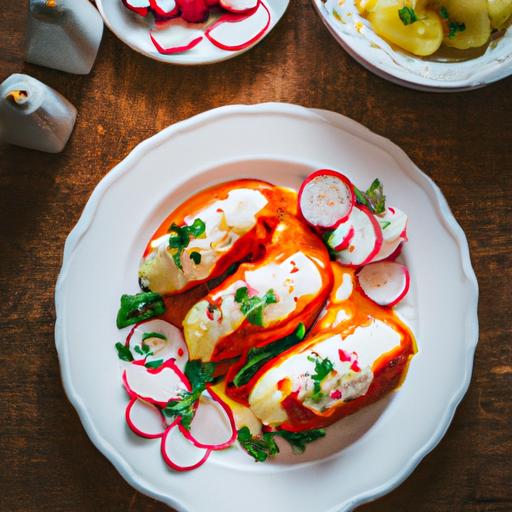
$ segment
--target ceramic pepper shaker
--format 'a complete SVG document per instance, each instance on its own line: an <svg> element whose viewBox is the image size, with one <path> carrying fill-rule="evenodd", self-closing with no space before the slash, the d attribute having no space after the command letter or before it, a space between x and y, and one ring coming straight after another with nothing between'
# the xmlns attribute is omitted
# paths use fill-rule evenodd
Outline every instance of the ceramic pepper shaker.
<svg viewBox="0 0 512 512"><path fill-rule="evenodd" d="M70 136L74 126L77 112L74 106L65 98L57 92L43 83L25 74L13 74L0 84L0 141L32 149L53 153L62 152Z"/></svg>
<svg viewBox="0 0 512 512"><path fill-rule="evenodd" d="M98 11L92 6L88 0L29 0L29 9L25 53L25 61L75 74L88 74L93 66L99 47L103 31L103 21Z"/></svg>

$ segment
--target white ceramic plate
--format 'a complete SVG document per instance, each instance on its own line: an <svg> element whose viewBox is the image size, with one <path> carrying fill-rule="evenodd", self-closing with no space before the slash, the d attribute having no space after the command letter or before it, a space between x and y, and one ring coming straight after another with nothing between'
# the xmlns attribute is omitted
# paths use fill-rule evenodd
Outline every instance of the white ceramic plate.
<svg viewBox="0 0 512 512"><path fill-rule="evenodd" d="M369 70L381 77L403 86L415 89L436 92L454 92L479 88L504 78L512 74L512 28L508 29L504 35L490 45L482 56L462 62L445 63L429 61L395 50L384 40L375 34L367 20L360 16L353 0L312 0L313 4L325 25L337 41L352 57ZM338 19L333 13L335 9Z"/></svg>
<svg viewBox="0 0 512 512"><path fill-rule="evenodd" d="M211 510L255 512L260 511L324 512L345 510L386 493L403 481L443 436L469 384L478 332L477 311L477 282L471 266L467 242L439 189L396 145L339 114L284 104L220 107L168 128L141 144L100 182L65 245L63 266L56 289L56 341L65 389L93 443L107 456L126 480L140 491L182 511L197 512ZM121 293L136 292L138 262L146 241L167 213L187 197L210 184L240 177L254 177L296 187L310 170L323 167L340 169L362 186L377 177L382 178L390 202L408 213L410 239L403 254L413 278L409 300L402 309L418 336L419 352L413 360L405 383L397 393L329 428L327 437L309 446L304 456L297 457L285 452L272 463L257 464L238 448L215 453L201 469L183 475L167 469L159 453L159 441L136 438L126 427L123 413L128 399L121 385L114 343L121 339L114 322Z"/></svg>
<svg viewBox="0 0 512 512"><path fill-rule="evenodd" d="M152 59L167 63L182 65L195 65L210 64L223 61L234 57L247 51L264 39L284 14L288 6L289 0L264 0L271 14L271 22L265 34L257 41L247 48L237 51L227 51L218 48L205 38L194 48L186 52L170 55L164 55L158 52L150 39L149 32L152 16L144 18L126 8L120 0L96 0L96 4L106 24L114 34L126 44L136 51Z"/></svg>

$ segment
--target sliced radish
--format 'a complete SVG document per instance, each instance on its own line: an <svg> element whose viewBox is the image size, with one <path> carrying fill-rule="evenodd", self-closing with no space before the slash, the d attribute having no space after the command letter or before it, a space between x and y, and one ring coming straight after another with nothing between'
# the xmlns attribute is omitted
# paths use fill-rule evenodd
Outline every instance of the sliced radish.
<svg viewBox="0 0 512 512"><path fill-rule="evenodd" d="M388 207L385 213L376 217L382 229L383 239L383 243L381 248L372 261L380 261L388 258L395 253L401 244L407 240L407 223L408 219L406 214L397 208Z"/></svg>
<svg viewBox="0 0 512 512"><path fill-rule="evenodd" d="M146 16L149 12L150 2L149 0L122 0L122 3L130 10L142 16Z"/></svg>
<svg viewBox="0 0 512 512"><path fill-rule="evenodd" d="M128 393L133 397L137 397L153 404L159 405L163 407L171 400L179 398L180 393L184 391L190 391L190 385L187 379L183 373L176 365L173 360L169 360L156 369L151 369L147 368L139 361L127 365L123 373L123 382Z"/></svg>
<svg viewBox="0 0 512 512"><path fill-rule="evenodd" d="M195 26L188 23L183 18L175 18L167 22L157 24L156 28L150 31L150 37L154 45L158 52L165 55L179 53L187 51L193 48L199 44L203 38L203 32Z"/></svg>
<svg viewBox="0 0 512 512"><path fill-rule="evenodd" d="M190 427L189 434L190 441L198 447L219 450L225 449L234 443L237 433L233 413L227 404L209 387L210 398L206 396L201 396L195 414Z"/></svg>
<svg viewBox="0 0 512 512"><path fill-rule="evenodd" d="M303 183L299 191L298 200L298 209L305 221L314 227L325 229L333 229L337 227L348 219L354 205L355 201L353 186L348 178L342 174L331 170L323 169L312 173Z"/></svg>
<svg viewBox="0 0 512 512"><path fill-rule="evenodd" d="M357 266L361 266L371 262L381 248L383 239L381 228L375 217L365 206L359 205L355 205L351 213L349 221L353 226L355 231L354 235L347 248L341 251L337 252L336 258L342 265Z"/></svg>
<svg viewBox="0 0 512 512"><path fill-rule="evenodd" d="M206 0L177 0L179 7L181 11L181 15L185 21L192 23L199 23L204 22L208 18L209 12L209 7Z"/></svg>
<svg viewBox="0 0 512 512"><path fill-rule="evenodd" d="M154 405L134 397L130 401L126 409L125 414L126 421L130 429L139 436L150 439L161 437L165 431L166 425L160 409Z"/></svg>
<svg viewBox="0 0 512 512"><path fill-rule="evenodd" d="M232 51L242 50L250 46L260 39L269 27L271 19L270 11L264 3L261 1L255 11L248 14L226 14L222 16L212 25L206 30L205 34L212 44L221 49Z"/></svg>
<svg viewBox="0 0 512 512"><path fill-rule="evenodd" d="M403 299L409 290L410 282L410 276L407 267L395 262L379 262L377 263L372 263L364 267L357 275L359 283L365 295L377 304L383 306L393 306Z"/></svg>
<svg viewBox="0 0 512 512"><path fill-rule="evenodd" d="M219 5L219 1L221 0L206 0L207 5L210 7L216 6Z"/></svg>
<svg viewBox="0 0 512 512"><path fill-rule="evenodd" d="M167 464L172 468L178 471L186 471L196 469L206 462L212 450L198 447L193 444L183 433L183 431L188 432L181 425L178 418L169 426L162 437L161 450L162 456Z"/></svg>
<svg viewBox="0 0 512 512"><path fill-rule="evenodd" d="M183 371L188 359L188 350L181 330L166 321L158 319L152 319L136 324L130 331L126 339L125 345L130 348L132 354L136 360L144 360L148 362L160 360L166 361L170 359L174 359L177 366ZM147 356L143 349L149 350L152 355ZM147 338L149 334L154 334L154 336ZM165 339L158 337L162 335Z"/></svg>
<svg viewBox="0 0 512 512"><path fill-rule="evenodd" d="M177 16L179 12L179 8L175 0L149 0L150 5L152 10L158 15L160 19L165 18Z"/></svg>
<svg viewBox="0 0 512 512"><path fill-rule="evenodd" d="M346 221L341 224L327 237L327 243L333 250L340 251L347 248L355 233L354 226L348 221Z"/></svg>
<svg viewBox="0 0 512 512"><path fill-rule="evenodd" d="M257 7L260 0L220 0L219 2L221 7L230 12L235 13L239 13L246 12L253 9Z"/></svg>

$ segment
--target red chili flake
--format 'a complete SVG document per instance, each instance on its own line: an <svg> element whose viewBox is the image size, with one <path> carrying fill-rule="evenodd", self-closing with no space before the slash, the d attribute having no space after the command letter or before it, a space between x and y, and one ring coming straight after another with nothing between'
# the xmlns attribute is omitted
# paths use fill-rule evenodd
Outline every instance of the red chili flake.
<svg viewBox="0 0 512 512"><path fill-rule="evenodd" d="M182 348L181 347L177 350L179 351L177 352L179 357L182 357L184 354L184 352Z"/></svg>
<svg viewBox="0 0 512 512"><path fill-rule="evenodd" d="M295 266L291 271L290 274L297 273L299 270L299 268Z"/></svg>
<svg viewBox="0 0 512 512"><path fill-rule="evenodd" d="M361 370L361 369L358 364L358 361L356 360L354 360L351 365L350 369L355 372L360 372Z"/></svg>
<svg viewBox="0 0 512 512"><path fill-rule="evenodd" d="M395 214L395 209L392 207L388 207L388 209L392 212L390 213Z"/></svg>
<svg viewBox="0 0 512 512"><path fill-rule="evenodd" d="M335 390L331 392L330 397L331 398L335 400L338 400L342 398L342 394L340 390Z"/></svg>
<svg viewBox="0 0 512 512"><path fill-rule="evenodd" d="M294 296L293 298L296 303L297 303L299 299L297 298L299 297Z"/></svg>
<svg viewBox="0 0 512 512"><path fill-rule="evenodd" d="M217 208L216 211L218 213L224 213L224 210L221 208Z"/></svg>
<svg viewBox="0 0 512 512"><path fill-rule="evenodd" d="M350 362L351 360L351 356L347 352L342 349L339 349L338 352L340 361L343 362Z"/></svg>

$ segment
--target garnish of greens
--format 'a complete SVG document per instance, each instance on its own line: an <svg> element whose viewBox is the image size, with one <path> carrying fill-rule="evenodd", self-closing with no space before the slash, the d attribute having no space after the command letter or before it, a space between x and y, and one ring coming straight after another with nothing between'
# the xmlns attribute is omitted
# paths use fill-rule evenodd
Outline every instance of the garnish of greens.
<svg viewBox="0 0 512 512"><path fill-rule="evenodd" d="M314 383L313 394L311 398L314 402L318 402L322 399L324 395L321 390L321 383L328 375L333 369L333 365L332 361L328 358L321 358L317 355L310 355L307 359L311 362L315 363L315 373L311 377Z"/></svg>
<svg viewBox="0 0 512 512"><path fill-rule="evenodd" d="M398 14L400 18L400 19L404 25L408 25L412 24L418 20L417 16L413 8L406 6L398 10Z"/></svg>
<svg viewBox="0 0 512 512"><path fill-rule="evenodd" d="M139 322L146 320L164 313L166 308L162 298L159 294L152 292L142 292L135 295L122 295L120 302L120 308L117 315L116 323L118 328L120 329Z"/></svg>
<svg viewBox="0 0 512 512"><path fill-rule="evenodd" d="M263 327L263 310L266 305L277 303L277 299L273 289L268 290L263 297L253 296L249 296L249 292L247 287L241 287L236 290L235 295L235 302L240 304L240 310L251 324L258 326Z"/></svg>
<svg viewBox="0 0 512 512"><path fill-rule="evenodd" d="M172 257L177 267L181 270L183 270L181 259L181 257L184 251L189 245L192 238L199 238L205 235L206 226L203 220L196 218L192 224L190 225L179 226L174 223L170 226L169 231L170 235L168 245L173 251ZM201 260L201 255L195 251L190 254L190 257L195 264L199 264Z"/></svg>
<svg viewBox="0 0 512 512"><path fill-rule="evenodd" d="M123 361L130 362L134 361L133 355L129 347L119 342L114 345L118 354L118 358ZM134 351L138 354L146 358L153 355L148 346L143 344L139 347L138 345L134 347ZM159 360L145 361L144 365L146 368L155 369L159 367L163 364L164 360L160 358Z"/></svg>
<svg viewBox="0 0 512 512"><path fill-rule="evenodd" d="M195 404L206 388L206 385L214 381L215 363L205 363L195 360L193 361L188 361L185 368L185 373L191 385L192 391L183 391L180 395L180 400L170 401L162 411L165 416L169 418L174 418L181 417L181 424L187 429L189 429L195 412Z"/></svg>
<svg viewBox="0 0 512 512"><path fill-rule="evenodd" d="M300 454L305 451L306 445L325 436L325 429L316 429L300 432L279 431L269 432L265 432L260 436L252 436L249 428L244 426L238 432L238 440L243 449L258 462L263 462L269 457L276 455L279 451L279 447L274 438L278 436L281 437L289 443L296 454Z"/></svg>
<svg viewBox="0 0 512 512"><path fill-rule="evenodd" d="M282 339L262 347L257 347L250 350L247 356L246 363L239 371L234 378L232 383L237 387L247 384L263 365L286 350L295 345L304 338L306 331L304 323L300 323L294 333Z"/></svg>
<svg viewBox="0 0 512 512"><path fill-rule="evenodd" d="M466 28L465 24L450 20L448 11L446 7L442 6L440 9L439 13L442 18L447 21L448 25L448 39L452 39L460 32L464 32Z"/></svg>
<svg viewBox="0 0 512 512"><path fill-rule="evenodd" d="M360 190L354 185L354 191L357 202L369 208L372 213L377 214L381 214L385 212L385 205L386 197L383 191L383 186L379 179L375 179L367 190L364 192Z"/></svg>

